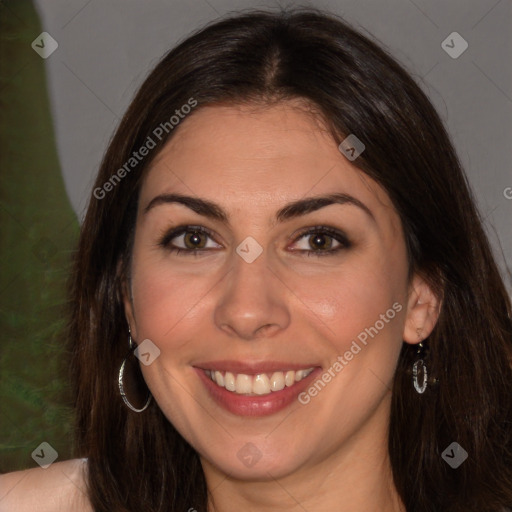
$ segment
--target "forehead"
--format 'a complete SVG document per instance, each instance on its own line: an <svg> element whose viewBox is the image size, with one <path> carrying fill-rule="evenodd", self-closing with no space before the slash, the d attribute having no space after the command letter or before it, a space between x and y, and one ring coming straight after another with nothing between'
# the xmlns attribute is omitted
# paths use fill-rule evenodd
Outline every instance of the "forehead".
<svg viewBox="0 0 512 512"><path fill-rule="evenodd" d="M352 194L375 209L381 209L394 211L388 196L379 185L357 168L342 155L331 135L318 117L309 111L305 104L286 102L271 107L254 105L202 107L182 121L176 131L151 164L142 186L140 206L144 207L155 195L170 192L177 192L209 199L222 204L229 211L241 211L250 207L254 210L272 212L284 203L311 195L333 192Z"/></svg>

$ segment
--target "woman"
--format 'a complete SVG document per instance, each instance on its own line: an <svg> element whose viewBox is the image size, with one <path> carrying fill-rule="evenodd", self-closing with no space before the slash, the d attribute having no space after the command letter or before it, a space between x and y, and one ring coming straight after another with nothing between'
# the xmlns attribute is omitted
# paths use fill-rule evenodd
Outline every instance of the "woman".
<svg viewBox="0 0 512 512"><path fill-rule="evenodd" d="M197 32L167 54L147 78L126 113L104 157L82 229L71 288L70 352L77 417L77 460L54 464L43 481L17 486L24 490L70 479L64 499L77 510L154 511L306 510L311 511L503 511L512 505L512 340L511 307L458 159L434 108L408 74L385 52L337 18L311 9L278 13L255 12L226 19Z"/></svg>

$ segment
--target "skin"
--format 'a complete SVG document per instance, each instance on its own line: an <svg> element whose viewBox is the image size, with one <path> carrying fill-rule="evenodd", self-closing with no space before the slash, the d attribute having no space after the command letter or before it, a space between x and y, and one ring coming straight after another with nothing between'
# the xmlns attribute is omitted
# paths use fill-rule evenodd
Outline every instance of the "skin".
<svg viewBox="0 0 512 512"><path fill-rule="evenodd" d="M209 511L249 510L254 511L321 512L405 511L392 481L387 445L392 380L402 342L414 344L427 337L436 323L440 305L428 286L418 275L409 280L405 245L400 220L385 191L348 161L315 116L298 100L271 107L216 106L199 109L182 121L171 139L155 159L141 187L130 273L124 292L124 308L134 341L149 339L160 349L160 356L142 370L153 397L168 419L199 453L210 493ZM348 350L359 334L376 323L396 302L403 307L306 406L296 402L280 412L264 417L239 417L219 407L208 395L192 366L209 360L276 360L327 369ZM36 489L39 511L76 510L90 510L82 492L83 474L78 460L55 463L44 471L39 468L0 476L0 505L15 504L17 510L33 510L30 491ZM333 192L348 193L372 211L373 218L356 206L335 204L281 223L274 221L275 212L291 201ZM201 236L208 250L198 256L174 253L158 244L168 229L185 224L205 226L213 237ZM229 214L230 224L207 218L180 204L161 204L143 212L154 196L173 192L215 201ZM351 243L329 257L306 254L315 248L314 235L301 235L300 231L320 224L342 231ZM249 235L264 249L256 260L249 264L234 250ZM262 457L249 468L236 455L248 443L252 443ZM339 242L327 236L326 249L339 247ZM184 236L176 236L171 243L183 249ZM62 500L53 500L57 487ZM77 477L74 484L67 475L71 472Z"/></svg>
<svg viewBox="0 0 512 512"><path fill-rule="evenodd" d="M371 510L395 511L404 510L393 486L387 448L387 434L392 380L402 342L417 343L429 335L436 322L440 305L419 275L408 281L407 255L400 220L385 191L348 161L320 123L299 101L263 108L256 106L219 106L202 108L186 118L153 163L141 187L130 279L125 296L125 310L134 340L150 339L162 351L151 365L142 367L147 384L162 411L200 455L211 496L210 510L364 511ZM377 321L395 302L404 307L307 406L296 403L268 417L244 418L222 409L210 398L192 366L202 362L223 359L248 360L276 360L328 368L349 349L356 336ZM275 212L287 203L310 196L338 192L350 194L371 210L373 218L356 206L335 204L281 223L273 221ZM213 233L199 238L207 250L198 256L174 253L157 243L170 228L182 225L202 225ZM178 203L161 204L143 212L152 199L162 193L179 193L214 201L229 214L230 224L207 218ZM321 224L343 231L352 244L333 255L319 257L305 253L315 247L311 235L300 236L299 230ZM254 238L264 251L253 263L247 263L234 250L248 235ZM247 468L236 455L249 442L262 454L257 463ZM183 236L174 237L170 244L185 249ZM327 238L327 247L338 247L337 241Z"/></svg>
<svg viewBox="0 0 512 512"><path fill-rule="evenodd" d="M72 511L93 512L86 495L85 476L86 465L82 459L73 459L60 462L55 462L45 469L39 467L0 475L0 511L33 512L67 512Z"/></svg>

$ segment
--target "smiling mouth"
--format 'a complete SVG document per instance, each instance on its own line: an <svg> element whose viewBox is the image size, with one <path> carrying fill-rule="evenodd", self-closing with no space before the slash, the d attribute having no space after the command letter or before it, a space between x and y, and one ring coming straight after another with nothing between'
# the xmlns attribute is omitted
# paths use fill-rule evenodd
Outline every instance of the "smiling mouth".
<svg viewBox="0 0 512 512"><path fill-rule="evenodd" d="M261 396L266 395L283 390L286 387L290 387L307 377L314 369L314 367L305 369L282 371L278 371L270 373L264 373L253 375L216 370L203 370L207 377L211 379L218 386L236 394L248 396Z"/></svg>

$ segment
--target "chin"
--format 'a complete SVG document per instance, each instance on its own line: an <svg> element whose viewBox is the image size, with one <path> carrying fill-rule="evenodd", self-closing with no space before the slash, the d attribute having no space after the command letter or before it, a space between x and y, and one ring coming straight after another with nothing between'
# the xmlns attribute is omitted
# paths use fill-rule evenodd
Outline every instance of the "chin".
<svg viewBox="0 0 512 512"><path fill-rule="evenodd" d="M270 481L278 478L282 478L294 473L302 466L304 461L299 459L296 453L284 453L274 448L274 451L270 451L268 456L263 453L254 450L255 444L248 440L237 453L236 451L234 458L231 453L227 456L225 450L219 458L215 458L215 453L208 457L209 463L215 466L218 470L234 479L246 481Z"/></svg>

